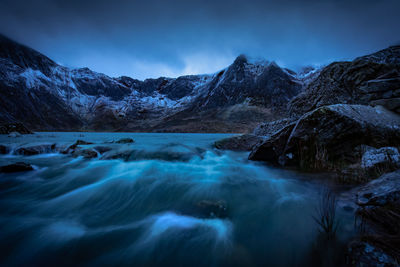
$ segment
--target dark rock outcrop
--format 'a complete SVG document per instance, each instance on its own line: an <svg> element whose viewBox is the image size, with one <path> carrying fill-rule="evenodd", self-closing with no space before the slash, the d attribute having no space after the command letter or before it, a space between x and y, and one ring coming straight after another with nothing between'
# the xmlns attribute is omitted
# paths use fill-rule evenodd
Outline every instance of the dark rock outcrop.
<svg viewBox="0 0 400 267"><path fill-rule="evenodd" d="M227 150L240 151L251 151L252 148L259 142L263 140L263 138L258 136L249 134L244 134L246 135L241 135L222 139L215 142L214 145L217 149Z"/></svg>
<svg viewBox="0 0 400 267"><path fill-rule="evenodd" d="M286 118L278 120L269 122L265 122L260 124L254 129L253 134L259 136L263 136L268 137L281 130L287 126L295 122L295 119L291 118Z"/></svg>
<svg viewBox="0 0 400 267"><path fill-rule="evenodd" d="M121 139L120 139L114 142L115 143L119 144L123 144L134 143L135 141L131 138L123 138Z"/></svg>
<svg viewBox="0 0 400 267"><path fill-rule="evenodd" d="M40 144L42 145L38 145L23 147L17 148L14 152L14 154L28 156L36 155L46 153L56 152L56 144Z"/></svg>
<svg viewBox="0 0 400 267"><path fill-rule="evenodd" d="M0 167L0 173L6 173L23 172L30 171L34 170L32 166L23 162L18 162L16 163L15 163L3 166Z"/></svg>
<svg viewBox="0 0 400 267"><path fill-rule="evenodd" d="M364 152L361 159L361 167L371 175L375 172L379 172L382 170L395 170L400 168L400 155L399 150L395 147L383 147L378 149L370 147L367 147Z"/></svg>
<svg viewBox="0 0 400 267"><path fill-rule="evenodd" d="M4 124L0 124L0 134L9 134L13 132L17 132L20 134L30 134L34 133L32 132L21 123L2 123Z"/></svg>
<svg viewBox="0 0 400 267"><path fill-rule="evenodd" d="M283 166L296 166L304 169L315 170L331 169L340 166L344 166L361 161L361 155L355 151L356 147L362 145L372 146L378 148L386 146L396 146L400 145L400 116L383 109L360 105L342 105L338 104L319 108L302 116L297 122L288 125L255 147L248 158L254 160L262 160L274 163L278 163Z"/></svg>
<svg viewBox="0 0 400 267"><path fill-rule="evenodd" d="M348 251L347 262L348 266L361 267L371 267L375 266L392 267L397 267L398 265L395 259L386 253L381 249L377 247L370 243L363 241L357 240L352 242L348 246Z"/></svg>
<svg viewBox="0 0 400 267"><path fill-rule="evenodd" d="M360 220L361 236L349 245L349 262L357 266L365 266L364 263L368 266L398 266L400 259L400 170L395 172L385 174L379 178L368 183L353 190L356 192L356 202L359 207L357 211L357 215Z"/></svg>
<svg viewBox="0 0 400 267"><path fill-rule="evenodd" d="M322 69L318 77L311 82L305 89L303 93L295 97L290 104L290 114L299 116L316 108L327 105L338 104L359 104L382 105L392 111L399 112L399 108L400 68L400 46L393 46L367 56L360 57L350 62L335 62Z"/></svg>

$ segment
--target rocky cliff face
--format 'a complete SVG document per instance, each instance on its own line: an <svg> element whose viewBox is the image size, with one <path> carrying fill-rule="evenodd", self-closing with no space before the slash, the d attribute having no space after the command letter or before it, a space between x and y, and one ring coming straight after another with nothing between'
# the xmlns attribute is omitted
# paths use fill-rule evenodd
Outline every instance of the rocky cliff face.
<svg viewBox="0 0 400 267"><path fill-rule="evenodd" d="M292 115L300 115L319 107L326 105L337 104L359 104L382 105L391 110L400 113L400 46L393 46L370 55L357 58L350 62L335 62L322 69L319 75L305 87L304 91L293 99L290 104L290 110Z"/></svg>
<svg viewBox="0 0 400 267"><path fill-rule="evenodd" d="M141 81L126 77L111 78L103 74L94 72L87 68L71 69L59 65L47 57L27 47L1 36L0 41L0 99L2 103L0 110L0 120L4 122L22 122L33 130L83 130L132 131L203 131L208 132L245 131L251 129L256 123L278 117L285 112L288 101L300 91L302 85L294 73L281 68L274 63L266 62L251 62L244 56L239 56L232 65L218 73L210 75L195 75L179 77L175 79L163 77ZM216 121L221 121L220 125L216 128Z"/></svg>

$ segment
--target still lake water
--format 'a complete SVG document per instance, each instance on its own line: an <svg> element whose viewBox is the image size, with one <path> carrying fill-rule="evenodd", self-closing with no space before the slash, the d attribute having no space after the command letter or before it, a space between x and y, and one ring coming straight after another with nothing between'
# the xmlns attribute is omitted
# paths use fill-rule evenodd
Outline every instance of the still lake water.
<svg viewBox="0 0 400 267"><path fill-rule="evenodd" d="M0 143L12 147L9 155L0 155L0 165L21 161L32 164L36 170L31 172L0 175L0 265L54 266L79 264L93 266L105 265L166 266L297 266L323 265L318 258L329 257L324 261L331 262L330 256L324 256L318 241L318 228L313 218L323 184L320 180L310 179L304 174L273 168L261 163L248 161L246 152L219 151L213 148L212 142L231 135L221 134L68 133L38 133L15 138L0 135ZM96 143L82 147L108 146L113 149L93 160L52 152L31 156L12 155L17 147L48 143L55 143L58 147L73 144L78 139ZM339 227L337 242L344 243L353 233L353 212L338 208ZM112 144L108 142L129 136L136 141L132 144ZM126 155L121 159L103 159L118 154Z"/></svg>

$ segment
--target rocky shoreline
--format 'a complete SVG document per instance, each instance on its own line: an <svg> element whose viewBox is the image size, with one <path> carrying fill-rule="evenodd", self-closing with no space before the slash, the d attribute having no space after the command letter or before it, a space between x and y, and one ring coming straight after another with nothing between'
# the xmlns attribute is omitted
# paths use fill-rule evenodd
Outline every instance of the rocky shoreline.
<svg viewBox="0 0 400 267"><path fill-rule="evenodd" d="M214 144L217 148L250 151L249 160L261 161L284 168L288 167L310 172L330 172L336 184L352 184L354 188L345 194L353 200L356 207L356 214L361 224L360 234L348 246L347 263L352 266L398 266L400 261L400 114L399 92L400 88L400 47L396 46L349 62L333 63L323 69L316 79L310 82L303 92L291 100L288 106L289 114L287 118L261 124L254 130L253 135L236 136L228 140L223 140Z"/></svg>

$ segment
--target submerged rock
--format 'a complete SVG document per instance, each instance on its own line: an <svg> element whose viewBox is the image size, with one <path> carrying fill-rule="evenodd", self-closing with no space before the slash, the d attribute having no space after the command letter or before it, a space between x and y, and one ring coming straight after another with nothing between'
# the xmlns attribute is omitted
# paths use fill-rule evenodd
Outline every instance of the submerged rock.
<svg viewBox="0 0 400 267"><path fill-rule="evenodd" d="M124 138L120 139L114 142L114 143L123 144L134 143L135 141L131 138Z"/></svg>
<svg viewBox="0 0 400 267"><path fill-rule="evenodd" d="M4 173L8 173L21 172L30 171L34 170L32 166L23 162L19 162L15 163L3 166L0 167L0 172Z"/></svg>
<svg viewBox="0 0 400 267"><path fill-rule="evenodd" d="M8 137L16 138L17 137L21 137L21 134L17 132L13 132L9 133Z"/></svg>
<svg viewBox="0 0 400 267"><path fill-rule="evenodd" d="M250 160L259 160L266 161L284 166L296 166L304 169L319 170L333 169L355 163L361 161L361 155L356 151L356 147L362 145L366 145L380 148L386 146L396 146L400 145L400 116L384 109L361 105L349 105L339 104L319 108L302 116L295 124L290 124L271 136L261 143L254 147L249 157Z"/></svg>
<svg viewBox="0 0 400 267"><path fill-rule="evenodd" d="M120 159L126 161L127 161L130 159L131 155L133 152L133 150L114 151L112 151L111 149L111 151L104 153L104 155L100 158L103 160Z"/></svg>
<svg viewBox="0 0 400 267"><path fill-rule="evenodd" d="M103 154L107 152L112 150L112 148L111 147L103 146L97 146L93 148L98 152L98 153Z"/></svg>
<svg viewBox="0 0 400 267"><path fill-rule="evenodd" d="M15 150L14 154L20 155L29 156L47 153L55 152L56 150L56 144L43 144L39 145L25 147L21 147Z"/></svg>
<svg viewBox="0 0 400 267"><path fill-rule="evenodd" d="M198 202L196 206L196 210L197 216L201 217L210 218L227 218L228 216L228 209L227 204L225 201L221 200L215 201L207 200L203 200L199 202Z"/></svg>
<svg viewBox="0 0 400 267"><path fill-rule="evenodd" d="M73 144L71 145L66 149L60 152L63 154L68 154L72 153L71 154L75 152L75 151L79 145L88 145L93 144L92 142L88 142L83 140L78 140Z"/></svg>
<svg viewBox="0 0 400 267"><path fill-rule="evenodd" d="M9 153L9 148L8 147L4 145L0 145L0 154L5 154Z"/></svg>
<svg viewBox="0 0 400 267"><path fill-rule="evenodd" d="M77 149L71 154L75 157L81 156L85 158L95 158L99 155L98 154L95 150L91 149Z"/></svg>
<svg viewBox="0 0 400 267"><path fill-rule="evenodd" d="M195 156L199 156L201 154L194 152L184 152L164 150L156 151L150 151L131 149L121 150L113 151L113 150L106 153L100 158L104 160L116 159L120 159L125 161L142 160L155 160L187 162Z"/></svg>
<svg viewBox="0 0 400 267"><path fill-rule="evenodd" d="M258 136L249 134L245 134L245 135L236 136L219 140L214 143L214 146L218 149L228 150L241 151L250 151L254 145L263 140L263 138Z"/></svg>

